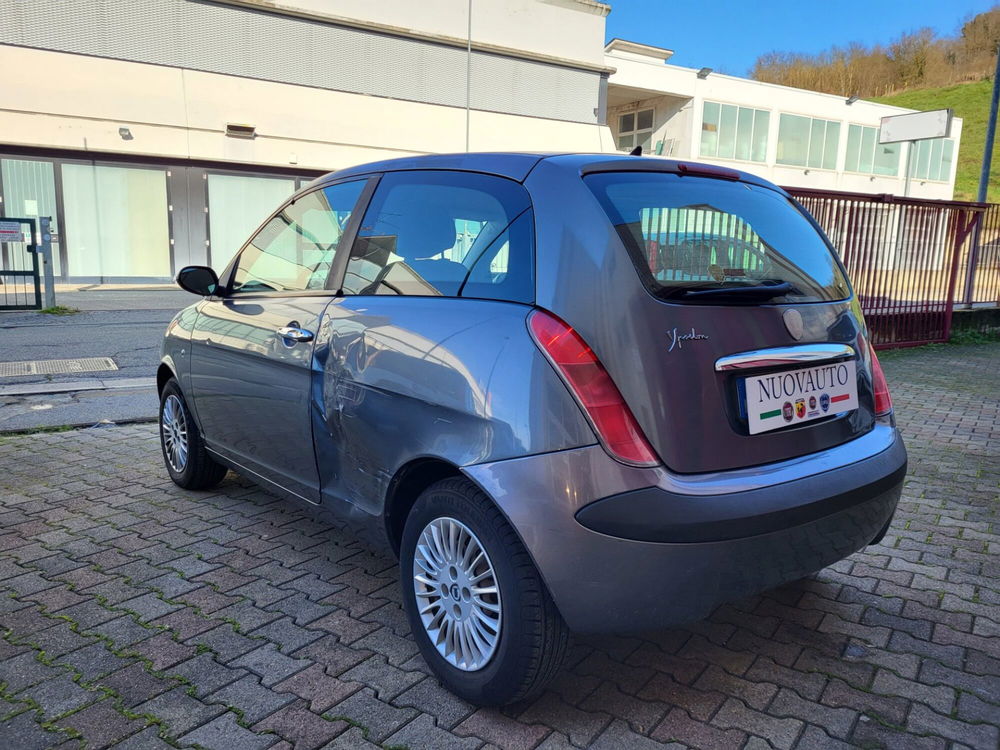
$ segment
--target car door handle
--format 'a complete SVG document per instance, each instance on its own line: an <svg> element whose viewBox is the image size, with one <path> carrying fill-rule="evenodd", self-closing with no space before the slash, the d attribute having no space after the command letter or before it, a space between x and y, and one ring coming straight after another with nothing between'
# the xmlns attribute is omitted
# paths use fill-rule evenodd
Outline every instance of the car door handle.
<svg viewBox="0 0 1000 750"><path fill-rule="evenodd" d="M292 345L296 343L313 341L314 335L312 332L295 326L285 326L278 329L276 333L285 342Z"/></svg>

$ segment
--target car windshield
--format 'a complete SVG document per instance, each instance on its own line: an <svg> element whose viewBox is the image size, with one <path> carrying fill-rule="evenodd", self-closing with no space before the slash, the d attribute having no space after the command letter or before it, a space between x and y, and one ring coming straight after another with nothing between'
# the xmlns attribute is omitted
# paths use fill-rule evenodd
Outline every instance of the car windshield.
<svg viewBox="0 0 1000 750"><path fill-rule="evenodd" d="M712 303L727 301L759 302L768 299L791 302L810 302L845 299L850 293L849 284L826 242L790 200L774 190L741 182L655 172L595 173L584 178L613 223L648 286L657 296L678 301Z"/></svg>

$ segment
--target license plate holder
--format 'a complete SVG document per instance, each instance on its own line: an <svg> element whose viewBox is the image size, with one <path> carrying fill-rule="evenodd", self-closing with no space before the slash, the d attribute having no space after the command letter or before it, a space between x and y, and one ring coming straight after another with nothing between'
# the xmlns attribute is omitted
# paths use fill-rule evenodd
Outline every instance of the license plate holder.
<svg viewBox="0 0 1000 750"><path fill-rule="evenodd" d="M757 434L804 423L858 409L856 360L845 361L745 377L740 384L739 394L746 417L750 434Z"/></svg>

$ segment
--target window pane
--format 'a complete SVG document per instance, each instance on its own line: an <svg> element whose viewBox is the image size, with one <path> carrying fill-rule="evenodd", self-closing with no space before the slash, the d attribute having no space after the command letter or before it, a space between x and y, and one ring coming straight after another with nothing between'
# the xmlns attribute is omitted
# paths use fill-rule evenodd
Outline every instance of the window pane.
<svg viewBox="0 0 1000 750"><path fill-rule="evenodd" d="M858 172L871 173L873 168L873 162L874 152L876 145L876 129L867 127L863 128Z"/></svg>
<svg viewBox="0 0 1000 750"><path fill-rule="evenodd" d="M814 168L821 166L825 134L825 120L812 119L810 127L810 142L807 166Z"/></svg>
<svg viewBox="0 0 1000 750"><path fill-rule="evenodd" d="M358 180L317 190L302 196L273 217L254 237L240 255L234 276L231 291L235 293L248 293L264 291L298 291L324 288L327 277L345 225L366 181Z"/></svg>
<svg viewBox="0 0 1000 750"><path fill-rule="evenodd" d="M373 295L456 296L476 261L530 204L525 189L514 182L485 175L448 172L399 172L386 175L380 183L351 252L343 287L345 294ZM481 225L478 233L461 262L454 260L454 249L459 240L456 234L456 220L473 221ZM530 247L527 253L510 251L509 262L532 262ZM510 266L507 273L529 273L531 269L514 269ZM498 275L493 281L500 283L507 279Z"/></svg>
<svg viewBox="0 0 1000 750"><path fill-rule="evenodd" d="M703 109L703 118L700 155L705 156L716 156L718 148L718 132L720 112L720 105L713 102L705 102Z"/></svg>
<svg viewBox="0 0 1000 750"><path fill-rule="evenodd" d="M466 257L475 242L485 226L483 222L465 219L455 219L456 231L456 242L451 250L445 252L445 257L451 260L462 262Z"/></svg>
<svg viewBox="0 0 1000 750"><path fill-rule="evenodd" d="M751 148L753 132L754 109L741 107L739 109L736 142L736 149L735 158L743 160L750 160L751 156Z"/></svg>
<svg viewBox="0 0 1000 750"><path fill-rule="evenodd" d="M628 113L630 114L621 115L619 119L619 132L622 133L634 131L635 127L634 125L635 119L634 113Z"/></svg>
<svg viewBox="0 0 1000 750"><path fill-rule="evenodd" d="M171 273L165 170L100 166L84 164L63 164L62 169L65 220L67 227L67 254L70 276L110 277L168 278Z"/></svg>
<svg viewBox="0 0 1000 750"><path fill-rule="evenodd" d="M653 126L653 109L638 111L637 118L637 125L636 129L640 130L645 129L651 129Z"/></svg>
<svg viewBox="0 0 1000 750"><path fill-rule="evenodd" d="M461 297L483 298L525 303L530 303L534 300L533 253L533 213L529 210L519 215L508 228L487 247L479 251L461 293Z"/></svg>
<svg viewBox="0 0 1000 750"><path fill-rule="evenodd" d="M232 175L208 174L210 264L220 273L256 228L294 191L294 181L289 179L277 179Z"/></svg>
<svg viewBox="0 0 1000 750"><path fill-rule="evenodd" d="M841 126L839 122L828 121L826 127L824 150L822 165L823 168L832 170L836 168L839 145L840 131Z"/></svg>
<svg viewBox="0 0 1000 750"><path fill-rule="evenodd" d="M718 157L733 158L735 154L735 142L738 114L738 107L730 105L722 105L720 117Z"/></svg>
<svg viewBox="0 0 1000 750"><path fill-rule="evenodd" d="M928 179L935 180L941 180L940 173L943 139L935 139L930 142L930 154L928 174Z"/></svg>
<svg viewBox="0 0 1000 750"><path fill-rule="evenodd" d="M0 161L0 172L6 200L0 207L5 210L6 215L19 218L36 218L40 216L47 216L51 218L50 228L53 239L51 245L53 268L53 274L58 277L62 272L58 237L59 232L54 182L54 170L52 162L31 160L5 159ZM22 253L26 253L20 242L16 243ZM28 263L23 270L30 268L30 256L27 256ZM13 243L7 248L12 252Z"/></svg>
<svg viewBox="0 0 1000 750"><path fill-rule="evenodd" d="M661 173L622 172L589 175L585 179L630 251L629 255L653 292L668 294L682 288L715 288L731 285L757 285L767 278L788 281L795 289L786 296L801 301L844 299L850 290L825 240L786 197L768 189L741 183Z"/></svg>
<svg viewBox="0 0 1000 750"><path fill-rule="evenodd" d="M913 159L914 172L912 173L919 179L927 179L929 170L929 164L931 147L931 143L927 141L918 141L916 153Z"/></svg>
<svg viewBox="0 0 1000 750"><path fill-rule="evenodd" d="M920 174L917 169L920 165L920 156L922 141L918 141L915 143L910 143L908 147L909 151L907 155L907 166L909 170L910 177L920 179Z"/></svg>
<svg viewBox="0 0 1000 750"><path fill-rule="evenodd" d="M851 124L849 127L845 166L845 170L854 172L859 171L859 163L862 134L862 130L861 126Z"/></svg>
<svg viewBox="0 0 1000 750"><path fill-rule="evenodd" d="M778 147L776 161L781 164L786 164L802 166L806 166L809 138L809 118L782 113L779 119Z"/></svg>
<svg viewBox="0 0 1000 750"><path fill-rule="evenodd" d="M652 131L638 132L636 135L637 145L641 145L642 149L642 153L648 155L652 153L651 144Z"/></svg>
<svg viewBox="0 0 1000 750"><path fill-rule="evenodd" d="M948 181L951 177L951 173L954 149L954 141L946 138L943 143L940 172L939 180Z"/></svg>
<svg viewBox="0 0 1000 750"><path fill-rule="evenodd" d="M896 143L890 144L876 144L873 174L891 176L896 176L899 171L900 144Z"/></svg>
<svg viewBox="0 0 1000 750"><path fill-rule="evenodd" d="M625 135L619 135L618 140L618 149L621 151L630 151L634 146L634 135L630 133Z"/></svg>
<svg viewBox="0 0 1000 750"><path fill-rule="evenodd" d="M770 113L763 110L755 110L754 126L752 150L752 160L762 162L766 161L767 143Z"/></svg>

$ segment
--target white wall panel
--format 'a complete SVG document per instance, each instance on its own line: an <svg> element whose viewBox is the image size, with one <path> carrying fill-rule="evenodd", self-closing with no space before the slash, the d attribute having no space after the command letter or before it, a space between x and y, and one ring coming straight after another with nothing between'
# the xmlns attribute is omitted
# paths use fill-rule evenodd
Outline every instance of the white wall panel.
<svg viewBox="0 0 1000 750"><path fill-rule="evenodd" d="M466 51L453 46L228 5L179 0L0 0L0 43L85 54L413 101L464 107L466 99ZM473 52L472 101L477 109L584 123L596 123L600 73L484 52Z"/></svg>

